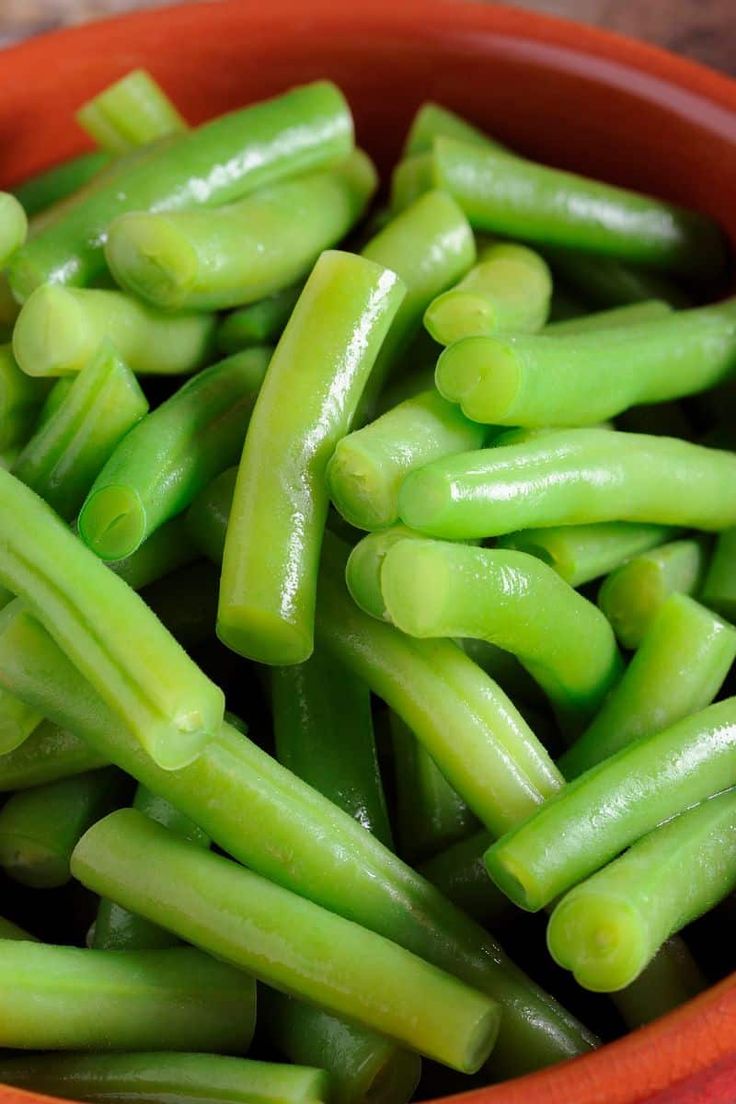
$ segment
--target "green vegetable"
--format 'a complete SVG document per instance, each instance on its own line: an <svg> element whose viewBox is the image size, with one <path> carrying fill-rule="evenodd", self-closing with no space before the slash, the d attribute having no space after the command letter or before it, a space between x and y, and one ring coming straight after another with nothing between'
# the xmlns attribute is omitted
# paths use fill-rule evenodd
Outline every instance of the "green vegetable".
<svg viewBox="0 0 736 1104"><path fill-rule="evenodd" d="M395 214L400 213L427 193L433 189L433 167L431 153L427 152L409 156L399 162L394 168L391 175L390 200L390 211Z"/></svg>
<svg viewBox="0 0 736 1104"><path fill-rule="evenodd" d="M168 135L185 131L188 126L164 91L146 70L138 69L130 72L84 104L76 113L76 120L80 125L105 152L119 155Z"/></svg>
<svg viewBox="0 0 736 1104"><path fill-rule="evenodd" d="M26 212L17 198L11 193L0 191L0 268L5 268L9 260L24 243L28 228L28 222Z"/></svg>
<svg viewBox="0 0 736 1104"><path fill-rule="evenodd" d="M40 721L20 745L10 751L0 755L0 792L6 793L41 786L97 769L109 761L81 737L48 721ZM34 709L34 714L40 718L39 713Z"/></svg>
<svg viewBox="0 0 736 1104"><path fill-rule="evenodd" d="M441 136L453 138L484 147L503 148L499 143L491 139L483 132L455 113L431 101L427 101L419 107L408 130L403 153L407 157L431 151L434 139Z"/></svg>
<svg viewBox="0 0 736 1104"><path fill-rule="evenodd" d="M288 320L302 290L302 285L296 285L277 292L265 298L234 311L227 315L217 330L216 343L222 354L230 355L250 346L278 340Z"/></svg>
<svg viewBox="0 0 736 1104"><path fill-rule="evenodd" d="M222 563L228 521L230 515L238 470L234 465L222 472L197 495L186 515L186 525L189 536L201 553L218 566Z"/></svg>
<svg viewBox="0 0 736 1104"><path fill-rule="evenodd" d="M14 358L11 345L0 345L0 447L4 450L14 446L23 446L31 434L50 385L45 380L31 379L19 368Z"/></svg>
<svg viewBox="0 0 736 1104"><path fill-rule="evenodd" d="M102 151L91 151L64 161L28 179L14 189L15 196L21 203L29 219L62 200L86 185L98 172L108 165L110 157Z"/></svg>
<svg viewBox="0 0 736 1104"><path fill-rule="evenodd" d="M729 529L718 536L705 576L700 595L702 602L733 622L736 619L736 529Z"/></svg>

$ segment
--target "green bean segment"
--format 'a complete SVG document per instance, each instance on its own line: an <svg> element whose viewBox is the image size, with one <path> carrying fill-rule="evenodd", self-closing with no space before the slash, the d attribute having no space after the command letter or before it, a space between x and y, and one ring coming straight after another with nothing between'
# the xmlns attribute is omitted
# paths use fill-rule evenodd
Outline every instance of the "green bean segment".
<svg viewBox="0 0 736 1104"><path fill-rule="evenodd" d="M305 277L322 251L337 244L362 214L378 182L371 160L361 151L354 151L344 163L331 170L277 183L233 204L211 210L126 214L111 224L104 253L117 283L159 308L182 310L217 310L257 301Z"/></svg>
<svg viewBox="0 0 736 1104"><path fill-rule="evenodd" d="M393 214L400 213L428 192L434 188L433 171L433 164L430 152L408 156L396 164L391 175L390 202L390 209Z"/></svg>
<svg viewBox="0 0 736 1104"><path fill-rule="evenodd" d="M431 151L435 138L442 136L452 138L487 148L502 148L500 144L493 140L480 130L452 111L431 101L427 101L420 106L413 119L407 134L403 152L406 157Z"/></svg>
<svg viewBox="0 0 736 1104"><path fill-rule="evenodd" d="M9 260L22 245L25 240L28 228L27 214L18 199L11 193L0 191L0 268L5 268Z"/></svg>
<svg viewBox="0 0 736 1104"><path fill-rule="evenodd" d="M168 135L182 132L187 129L186 123L163 90L146 70L138 69L132 71L83 105L76 115L77 122L105 152L119 155Z"/></svg>
<svg viewBox="0 0 736 1104"><path fill-rule="evenodd" d="M86 185L93 177L109 163L110 157L102 151L90 151L60 163L28 179L14 189L15 196L21 203L29 219L62 200Z"/></svg>
<svg viewBox="0 0 736 1104"><path fill-rule="evenodd" d="M732 789L685 812L635 843L626 853L568 893L556 907L548 927L548 947L556 963L573 971L577 981L586 988L603 993L621 989L636 979L668 936L711 908L736 888L736 790Z"/></svg>
<svg viewBox="0 0 736 1104"><path fill-rule="evenodd" d="M667 819L736 783L736 699L729 697L657 733L638 740L575 779L524 822L493 844L485 856L491 877L513 902L530 911L538 910L614 858L622 850Z"/></svg>
<svg viewBox="0 0 736 1104"><path fill-rule="evenodd" d="M315 265L274 354L254 410L239 469L225 543L217 629L220 639L239 654L276 666L306 661L312 651L317 569L328 504L325 470L336 443L346 434L373 364L403 297L404 287L395 273L359 256L328 250Z"/></svg>
<svg viewBox="0 0 736 1104"><path fill-rule="evenodd" d="M24 446L32 431L47 394L49 385L47 381L31 379L20 369L12 353L12 345L0 345L0 449L4 450L16 446Z"/></svg>
<svg viewBox="0 0 736 1104"><path fill-rule="evenodd" d="M543 333L548 336L559 336L613 329L661 320L671 314L672 308L666 301L659 299L648 299L642 301L548 323L543 329Z"/></svg>
<svg viewBox="0 0 736 1104"><path fill-rule="evenodd" d="M0 755L0 792L6 793L37 787L94 770L105 765L109 761L84 739L66 729L45 720L38 722L29 736L16 748ZM34 709L34 714L38 719L41 715Z"/></svg>
<svg viewBox="0 0 736 1104"><path fill-rule="evenodd" d="M245 351L208 368L194 377L147 417L121 441L93 483L79 516L79 531L86 544L104 560L116 560L129 556L158 528L189 505L197 493L219 473L237 460L243 445L251 411L268 366L271 348L263 347Z"/></svg>
<svg viewBox="0 0 736 1104"><path fill-rule="evenodd" d="M567 779L575 777L637 739L655 733L704 708L715 698L736 657L736 630L696 602L680 593L668 598L654 618L641 644L620 680L587 730L557 763Z"/></svg>
<svg viewBox="0 0 736 1104"><path fill-rule="evenodd" d="M730 529L718 535L707 570L700 595L703 602L731 621L736 621L736 529Z"/></svg>
<svg viewBox="0 0 736 1104"><path fill-rule="evenodd" d="M230 355L250 346L271 342L276 342L281 335L302 290L302 285L296 285L275 293L230 313L219 326L216 336L216 342L219 349L223 354Z"/></svg>
<svg viewBox="0 0 736 1104"><path fill-rule="evenodd" d="M434 462L408 475L399 493L399 513L403 523L429 536L458 539L495 536L530 528L609 521L630 521L717 530L736 524L736 456L675 439L592 428L544 433L514 444L462 454Z"/></svg>

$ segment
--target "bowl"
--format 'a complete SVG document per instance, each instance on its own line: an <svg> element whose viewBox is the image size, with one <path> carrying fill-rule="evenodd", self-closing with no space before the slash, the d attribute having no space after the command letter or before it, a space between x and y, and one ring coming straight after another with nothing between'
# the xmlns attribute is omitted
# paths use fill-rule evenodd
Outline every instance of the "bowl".
<svg viewBox="0 0 736 1104"><path fill-rule="evenodd" d="M340 5L334 0L272 0L260 6L242 0L222 0L140 13L38 38L0 54L0 186L9 186L85 148L85 139L73 121L74 110L88 97L135 66L149 67L193 123L295 84L327 75L342 86L354 107L360 139L385 170L396 158L406 126L419 102L432 98L458 111L527 155L708 211L736 238L736 83L706 68L640 43L577 24L496 5L445 0L384 0ZM670 1015L594 1053L527 1077L444 1100L478 1104L723 1104L736 1100L736 977L732 976ZM29 1104L46 1098L0 1087L0 1104Z"/></svg>

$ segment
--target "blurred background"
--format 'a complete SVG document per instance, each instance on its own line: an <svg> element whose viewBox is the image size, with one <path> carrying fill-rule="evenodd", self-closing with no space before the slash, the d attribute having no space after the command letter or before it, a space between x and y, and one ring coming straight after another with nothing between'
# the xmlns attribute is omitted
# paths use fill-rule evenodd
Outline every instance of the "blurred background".
<svg viewBox="0 0 736 1104"><path fill-rule="evenodd" d="M658 44L736 76L736 0L506 0L512 6L564 16L604 27ZM0 44L6 44L35 33L143 7L162 6L161 0L0 0ZM241 0L245 4L261 0ZM304 0L306 9L310 0ZM492 0L474 0L480 3Z"/></svg>

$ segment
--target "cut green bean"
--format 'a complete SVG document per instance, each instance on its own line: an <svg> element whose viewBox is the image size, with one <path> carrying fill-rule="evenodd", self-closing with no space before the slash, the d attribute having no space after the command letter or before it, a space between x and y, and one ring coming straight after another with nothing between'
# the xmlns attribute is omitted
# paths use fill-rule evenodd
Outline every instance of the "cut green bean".
<svg viewBox="0 0 736 1104"><path fill-rule="evenodd" d="M85 186L95 175L109 163L110 157L102 151L90 151L60 163L28 179L14 189L15 196L21 203L28 217L36 215Z"/></svg>
<svg viewBox="0 0 736 1104"><path fill-rule="evenodd" d="M305 663L289 667L274 668L271 677L271 692L276 756L283 765L341 807L385 844L391 847L391 832L377 758L368 688L329 656L319 648Z"/></svg>
<svg viewBox="0 0 736 1104"><path fill-rule="evenodd" d="M613 995L613 1001L630 1031L656 1019L688 1001L707 988L707 981L684 942L678 935L667 940L635 981Z"/></svg>
<svg viewBox="0 0 736 1104"><path fill-rule="evenodd" d="M180 133L187 129L187 124L164 91L146 70L138 69L132 71L87 102L75 113L77 121L104 152L119 155L168 135Z"/></svg>
<svg viewBox="0 0 736 1104"><path fill-rule="evenodd" d="M333 503L345 519L356 527L369 530L383 528L397 521L399 489L407 473L441 457L484 447L490 435L488 428L474 423L433 389L424 391L406 399L371 423L343 437L338 444L326 471Z"/></svg>
<svg viewBox="0 0 736 1104"><path fill-rule="evenodd" d="M422 535L402 525L396 525L389 528L379 530L360 540L351 550L346 565L345 578L348 589L353 600L361 610L380 620L390 621L381 588L381 573L385 556L394 545L403 540L423 540Z"/></svg>
<svg viewBox="0 0 736 1104"><path fill-rule="evenodd" d="M718 535L705 577L700 596L703 602L731 621L736 621L736 529L730 529Z"/></svg>
<svg viewBox="0 0 736 1104"><path fill-rule="evenodd" d="M63 213L18 251L13 261L10 279L15 295L24 301L37 286L48 282L85 286L106 271L103 248L107 229L116 216L133 210L171 211L226 204L275 181L338 162L350 153L353 141L352 118L341 92L331 82L319 81L215 119L204 125L142 151L133 151L127 159L68 202Z"/></svg>
<svg viewBox="0 0 736 1104"><path fill-rule="evenodd" d="M406 287L406 295L397 313L373 369L361 408L369 414L382 387L420 329L422 317L430 302L443 291L455 284L474 263L476 255L475 242L467 220L458 206L448 195L434 191L419 199L391 221L363 247L362 256L396 272Z"/></svg>
<svg viewBox="0 0 736 1104"><path fill-rule="evenodd" d="M548 926L547 940L550 953L558 964L572 971L579 984L598 993L616 991L635 981L667 938L717 904L736 887L736 790L732 789L685 812L634 843L627 852L568 893L556 907Z"/></svg>
<svg viewBox="0 0 736 1104"><path fill-rule="evenodd" d="M548 323L542 331L547 336L560 336L626 327L663 319L671 314L672 308L664 299L649 299L638 302Z"/></svg>
<svg viewBox="0 0 736 1104"><path fill-rule="evenodd" d="M513 652L544 690L566 723L574 726L592 717L620 675L622 666L611 627L598 608L574 591L552 568L526 553L436 541L400 540L386 553L380 573L381 590L390 621L411 637L479 637Z"/></svg>
<svg viewBox="0 0 736 1104"><path fill-rule="evenodd" d="M227 725L192 764L175 772L161 770L93 691L29 612L18 608L15 616L0 626L0 683L60 723L83 734L95 749L192 818L225 850L260 874L384 935L502 1002L504 1014L492 1064L496 1076L512 1076L585 1051L596 1045L596 1038L512 964L492 937L467 919L423 879L394 856L343 811L292 775L245 737ZM355 609L345 593L343 600L343 617Z"/></svg>
<svg viewBox="0 0 736 1104"><path fill-rule="evenodd" d="M728 698L686 718L659 733L639 739L574 780L524 822L493 844L485 856L491 877L515 904L534 912L612 860L622 850L671 817L736 783L736 698Z"/></svg>
<svg viewBox="0 0 736 1104"><path fill-rule="evenodd" d="M510 243L498 243L487 247L479 253L478 262L457 285L434 299L424 313L424 324L434 340L445 346L467 337L503 333L534 333L542 328L548 317L552 287L552 280L547 264L540 255L527 247Z"/></svg>
<svg viewBox="0 0 736 1104"><path fill-rule="evenodd" d="M189 948L134 952L103 952L71 947L10 940L0 942L0 1041L3 1047L27 1050L145 1050L158 1047L174 1050L246 1051L252 1037L255 1018L255 987L251 977L200 952Z"/></svg>
<svg viewBox="0 0 736 1104"><path fill-rule="evenodd" d="M330 1083L326 1071L302 1066L271 1063L219 1055L151 1052L129 1054L37 1055L32 1058L9 1058L0 1062L0 1073L3 1083L53 1096L65 1096L95 1104L117 1104L122 1100L134 1100L140 1104L199 1104L206 1099L209 1104L315 1104L330 1100Z"/></svg>
<svg viewBox="0 0 736 1104"><path fill-rule="evenodd" d="M12 348L9 344L0 346L0 449L5 449L15 446L23 446L31 434L48 392L49 385L47 381L29 378L18 366L12 352Z"/></svg>
<svg viewBox="0 0 736 1104"><path fill-rule="evenodd" d="M13 335L13 350L19 365L30 376L63 376L79 372L96 353L104 340L110 340L129 368L137 374L190 374L204 363L210 350L215 321L212 316L200 313L164 314L117 290L67 288L50 283L39 288L29 297L20 314Z"/></svg>
<svg viewBox="0 0 736 1104"><path fill-rule="evenodd" d="M117 444L148 411L148 403L135 377L109 344L105 343L97 354L81 370L58 406L44 421L42 427L31 437L13 466L12 473L43 498L62 517L69 521L75 517L96 477L112 454Z"/></svg>
<svg viewBox="0 0 736 1104"><path fill-rule="evenodd" d="M331 170L282 181L230 205L214 209L161 213L129 213L111 223L104 253L111 272L120 285L158 308L184 310L217 310L255 302L306 277L321 252L337 244L361 216L377 185L376 170L364 152L356 150L340 165Z"/></svg>
<svg viewBox="0 0 736 1104"><path fill-rule="evenodd" d="M697 274L711 278L722 271L725 259L724 242L719 227L707 216L631 191L538 164L489 148L483 148L449 138L437 137L432 145L434 187L445 189L458 201L475 229L497 233L542 245L561 245L690 276Z"/></svg>
<svg viewBox="0 0 736 1104"><path fill-rule="evenodd" d="M37 710L16 698L0 688L0 755L8 754L23 745L41 722L42 716Z"/></svg>
<svg viewBox="0 0 736 1104"><path fill-rule="evenodd" d="M108 566L134 590L140 590L195 560L198 555L198 550L191 539L186 517L182 514L166 522L153 532L130 556L114 561L109 561Z"/></svg>
<svg viewBox="0 0 736 1104"><path fill-rule="evenodd" d="M444 107L431 101L427 101L420 106L415 114L407 134L403 152L406 157L431 151L434 139L441 136L452 138L487 148L503 148L500 144L460 116Z"/></svg>
<svg viewBox="0 0 736 1104"><path fill-rule="evenodd" d="M498 1030L499 1005L387 939L338 916L224 858L196 848L132 809L115 812L91 828L77 846L72 860L74 874L84 885L114 900L291 995L297 995L376 1031L463 1072L475 1072L490 1054ZM145 867L132 858L145 853Z"/></svg>
<svg viewBox="0 0 736 1104"><path fill-rule="evenodd" d="M481 830L453 844L423 863L418 868L421 874L436 886L450 900L470 916L484 924L493 924L509 909L509 900L490 879L484 861L484 855L491 843L491 837L487 831Z"/></svg>
<svg viewBox="0 0 736 1104"><path fill-rule="evenodd" d="M736 299L718 305L669 314L660 320L605 331L605 342L598 331L559 336L468 337L444 351L437 364L436 383L444 398L459 403L466 416L487 424L532 427L591 425L614 416L635 405L654 404L709 389L736 371Z"/></svg>
<svg viewBox="0 0 736 1104"><path fill-rule="evenodd" d="M495 536L530 528L609 521L630 521L717 530L736 525L736 455L674 439L591 428L587 429L549 431L520 443L461 454L434 462L408 475L399 493L399 515L406 525L430 536L459 539Z"/></svg>
<svg viewBox="0 0 736 1104"><path fill-rule="evenodd" d="M114 768L108 767L19 792L9 799L0 812L0 865L13 880L38 889L49 889L65 885L71 878L70 865L71 854L82 835L95 821L106 815L119 804L124 794L124 777Z"/></svg>
<svg viewBox="0 0 736 1104"><path fill-rule="evenodd" d="M84 773L105 766L108 760L83 738L48 721L41 721L21 744L13 750L0 755L0 792L5 793L39 787ZM34 709L34 714L40 718L39 713Z"/></svg>
<svg viewBox="0 0 736 1104"><path fill-rule="evenodd" d="M185 654L136 594L83 545L46 504L15 478L0 469L0 581L25 601L113 710L122 716L145 748L162 765L174 770L195 757L209 738L219 729L224 709L223 695ZM0 613L3 618L14 603Z"/></svg>
<svg viewBox="0 0 736 1104"><path fill-rule="evenodd" d="M182 511L214 477L237 460L243 446L249 418L270 359L271 348L259 347L235 355L196 375L135 427L119 444L93 483L79 515L79 532L88 547L104 560L117 560L131 555L164 523Z"/></svg>
<svg viewBox="0 0 736 1104"><path fill-rule="evenodd" d="M390 210L394 215L403 211L434 188L432 154L428 152L408 156L397 163L391 174L390 197Z"/></svg>
<svg viewBox="0 0 736 1104"><path fill-rule="evenodd" d="M219 638L236 652L265 663L281 665L303 662L311 655L318 561L328 506L325 470L337 442L347 433L366 381L405 292L400 279L387 268L345 252L327 251L315 265L274 354L256 403L239 470L225 544L217 628Z"/></svg>
<svg viewBox="0 0 736 1104"><path fill-rule="evenodd" d="M10 259L23 244L25 240L28 228L28 221L26 213L18 199L11 193L0 191L0 268L4 269Z"/></svg>
<svg viewBox="0 0 736 1104"><path fill-rule="evenodd" d="M703 539L684 539L667 543L634 557L611 573L601 586L598 596L598 604L610 622L622 646L632 649L640 645L658 612L671 594L696 594L702 581L707 561L707 545ZM690 493L697 493L693 487Z"/></svg>
<svg viewBox="0 0 736 1104"><path fill-rule="evenodd" d="M275 343L281 335L302 290L302 285L296 285L285 289L230 313L219 326L216 336L216 344L223 354L230 355L248 347L265 343Z"/></svg>
<svg viewBox="0 0 736 1104"><path fill-rule="evenodd" d="M645 523L604 522L585 525L567 525L543 529L529 529L506 535L499 540L499 547L517 550L535 556L551 566L571 586L578 587L611 572L632 557L664 543L675 531L670 527Z"/></svg>
<svg viewBox="0 0 736 1104"><path fill-rule="evenodd" d="M673 594L661 606L618 685L614 688L590 726L558 763L566 778L575 777L639 738L653 734L702 709L714 700L736 657L736 630L700 604L681 594Z"/></svg>
<svg viewBox="0 0 736 1104"><path fill-rule="evenodd" d="M664 300L674 308L685 308L692 304L684 290L664 275L647 270L614 258L561 249L546 249L545 254L555 273L591 306L603 310L639 304L652 299Z"/></svg>
<svg viewBox="0 0 736 1104"><path fill-rule="evenodd" d="M231 510L238 470L234 465L222 472L197 495L187 513L186 522L188 533L199 551L217 565L221 565L224 551L227 526Z"/></svg>

